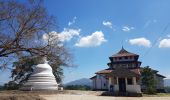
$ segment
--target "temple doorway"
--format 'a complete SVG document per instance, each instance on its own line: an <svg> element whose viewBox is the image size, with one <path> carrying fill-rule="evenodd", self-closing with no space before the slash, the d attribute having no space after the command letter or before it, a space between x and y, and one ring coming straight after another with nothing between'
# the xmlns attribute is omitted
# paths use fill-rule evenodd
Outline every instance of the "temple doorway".
<svg viewBox="0 0 170 100"><path fill-rule="evenodd" d="M126 92L126 85L125 78L118 78L119 86L119 92Z"/></svg>

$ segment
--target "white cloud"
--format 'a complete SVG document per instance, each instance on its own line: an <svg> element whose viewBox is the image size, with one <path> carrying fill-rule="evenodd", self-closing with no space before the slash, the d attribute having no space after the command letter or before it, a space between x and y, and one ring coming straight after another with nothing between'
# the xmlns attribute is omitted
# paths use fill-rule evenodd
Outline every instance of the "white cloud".
<svg viewBox="0 0 170 100"><path fill-rule="evenodd" d="M170 48L170 38L166 39L162 39L159 44L159 48Z"/></svg>
<svg viewBox="0 0 170 100"><path fill-rule="evenodd" d="M73 20L68 22L68 26L70 26L76 22L77 17L76 16L72 19Z"/></svg>
<svg viewBox="0 0 170 100"><path fill-rule="evenodd" d="M112 28L112 23L108 21L103 21L103 25L112 29L113 27Z"/></svg>
<svg viewBox="0 0 170 100"><path fill-rule="evenodd" d="M81 30L79 29L74 29L64 28L64 30L62 32L58 33L54 31L50 32L49 34L48 36L48 34L44 34L42 38L45 40L48 40L49 38L49 36L50 34L50 40L56 40L54 39L58 40L57 39L62 42L69 41L74 37L77 36L79 36Z"/></svg>
<svg viewBox="0 0 170 100"><path fill-rule="evenodd" d="M71 40L74 36L79 36L81 29L70 29L65 28L63 29L65 30L58 34L59 36L60 41L64 42L62 41L67 41Z"/></svg>
<svg viewBox="0 0 170 100"><path fill-rule="evenodd" d="M149 47L151 46L151 44L150 40L147 39L143 37L141 38L130 39L129 42L131 45L136 45L140 46Z"/></svg>
<svg viewBox="0 0 170 100"><path fill-rule="evenodd" d="M134 27L124 26L122 27L122 31L127 32L128 32L134 29Z"/></svg>
<svg viewBox="0 0 170 100"><path fill-rule="evenodd" d="M75 44L75 46L80 47L93 47L101 45L102 43L107 41L104 37L104 35L102 31L97 31L88 36L82 37L80 39L78 42L78 43Z"/></svg>

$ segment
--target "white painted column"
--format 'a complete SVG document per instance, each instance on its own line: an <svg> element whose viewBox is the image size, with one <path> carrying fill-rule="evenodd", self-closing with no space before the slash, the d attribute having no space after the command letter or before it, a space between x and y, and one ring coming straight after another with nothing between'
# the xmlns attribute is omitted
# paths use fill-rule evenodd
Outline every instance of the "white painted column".
<svg viewBox="0 0 170 100"><path fill-rule="evenodd" d="M118 77L116 77L117 85L116 86L118 87L115 87L115 91L119 91L119 84Z"/></svg>
<svg viewBox="0 0 170 100"><path fill-rule="evenodd" d="M109 85L113 84L112 83L112 79L113 78L109 77Z"/></svg>
<svg viewBox="0 0 170 100"><path fill-rule="evenodd" d="M136 85L136 77L133 77L133 84Z"/></svg>
<svg viewBox="0 0 170 100"><path fill-rule="evenodd" d="M108 89L110 92L110 86L112 83L112 78L110 76L109 79Z"/></svg>
<svg viewBox="0 0 170 100"><path fill-rule="evenodd" d="M125 84L128 85L127 82L128 84L127 80L127 77L125 77Z"/></svg>
<svg viewBox="0 0 170 100"><path fill-rule="evenodd" d="M119 85L118 78L119 77L116 77L117 85Z"/></svg>

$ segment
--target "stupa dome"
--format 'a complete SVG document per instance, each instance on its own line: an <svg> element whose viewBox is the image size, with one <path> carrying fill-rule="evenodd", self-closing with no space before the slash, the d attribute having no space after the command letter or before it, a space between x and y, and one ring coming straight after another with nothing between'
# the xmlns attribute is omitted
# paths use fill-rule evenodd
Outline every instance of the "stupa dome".
<svg viewBox="0 0 170 100"><path fill-rule="evenodd" d="M44 61L41 61L44 63L36 65L34 71L30 76L28 80L21 89L22 90L56 90L58 89L58 85L55 79L55 77L52 72L52 68L51 67L45 59Z"/></svg>

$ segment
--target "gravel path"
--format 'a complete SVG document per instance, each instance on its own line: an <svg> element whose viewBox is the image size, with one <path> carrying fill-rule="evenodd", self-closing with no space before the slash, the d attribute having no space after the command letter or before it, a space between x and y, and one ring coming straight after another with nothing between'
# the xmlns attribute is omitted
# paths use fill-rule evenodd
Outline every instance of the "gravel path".
<svg viewBox="0 0 170 100"><path fill-rule="evenodd" d="M112 97L102 96L88 95L81 95L67 94L59 94L55 95L39 95L42 97L46 99L47 100L170 100L170 97Z"/></svg>

